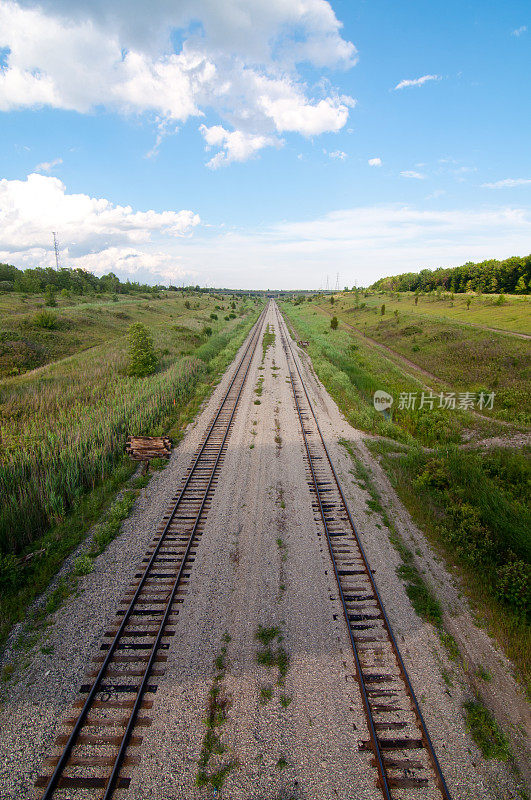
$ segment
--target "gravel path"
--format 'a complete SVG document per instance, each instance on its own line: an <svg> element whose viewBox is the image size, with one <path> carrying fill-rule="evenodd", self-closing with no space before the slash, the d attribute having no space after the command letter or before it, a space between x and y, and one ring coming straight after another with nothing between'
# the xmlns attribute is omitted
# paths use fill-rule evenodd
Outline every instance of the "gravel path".
<svg viewBox="0 0 531 800"><path fill-rule="evenodd" d="M303 447L278 335L261 368L262 349L257 349L231 435L224 466L193 567L187 596L180 611L167 666L154 699L152 726L143 730L142 763L133 773L128 797L138 800L227 797L233 800L308 799L380 800L367 754L358 753L358 742L367 737L347 634L336 600L329 557L319 538L305 476ZM38 645L27 655L30 662L0 713L1 741L0 798L24 800L33 796L32 785L43 757L49 754L60 719L70 708L89 661L114 615L117 602L146 550L154 528L167 507L229 378L228 373L173 455L168 468L154 476L116 540L96 562L94 573L83 579L81 596L71 599L52 619L46 642L54 654L42 654ZM450 688L443 680L441 669L454 670L431 627L419 620L395 574L398 558L378 517L367 512L367 496L350 474L352 466L338 440L341 436L361 443L361 435L348 426L330 397L315 378L302 355L310 392L333 459L337 465L353 512L444 771L455 798L471 800L517 797L509 769L497 762L485 763L465 729L460 705L467 692L457 677ZM222 761L236 763L227 773L221 794L194 784L204 735L207 700L214 676L213 662L222 649L224 633L230 634L223 687L230 701L221 737L226 749ZM288 659L285 680L279 682L279 669L256 663L258 626L277 627ZM259 376L264 376L262 395L254 393ZM271 308L267 320L274 327L276 318Z"/></svg>

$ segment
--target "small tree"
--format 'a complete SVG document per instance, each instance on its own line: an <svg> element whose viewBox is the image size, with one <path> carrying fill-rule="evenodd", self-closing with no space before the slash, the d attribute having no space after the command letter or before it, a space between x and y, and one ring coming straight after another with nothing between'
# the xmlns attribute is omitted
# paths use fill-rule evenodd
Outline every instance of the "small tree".
<svg viewBox="0 0 531 800"><path fill-rule="evenodd" d="M331 329L336 330L338 327L338 318L335 316L333 316L330 322L330 325Z"/></svg>
<svg viewBox="0 0 531 800"><path fill-rule="evenodd" d="M466 301L467 309L468 311L470 308L470 306L472 301L470 297L468 297Z"/></svg>
<svg viewBox="0 0 531 800"><path fill-rule="evenodd" d="M55 292L55 288L52 284L48 284L45 288L44 298L45 300L45 305L50 307L54 307L57 305Z"/></svg>
<svg viewBox="0 0 531 800"><path fill-rule="evenodd" d="M333 305L335 301L334 296L331 296L330 299L330 303Z"/></svg>
<svg viewBox="0 0 531 800"><path fill-rule="evenodd" d="M385 315L385 304L384 302L381 306L380 312L382 316Z"/></svg>
<svg viewBox="0 0 531 800"><path fill-rule="evenodd" d="M141 323L137 322L130 326L129 333L129 362L127 372L128 376L143 377L152 374L156 371L158 364L158 358L155 351L152 338L146 327Z"/></svg>

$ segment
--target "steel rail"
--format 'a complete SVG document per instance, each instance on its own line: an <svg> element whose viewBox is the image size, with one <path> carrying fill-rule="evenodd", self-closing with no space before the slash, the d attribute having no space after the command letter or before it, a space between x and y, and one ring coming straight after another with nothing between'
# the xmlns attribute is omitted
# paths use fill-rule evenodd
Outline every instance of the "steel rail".
<svg viewBox="0 0 531 800"><path fill-rule="evenodd" d="M215 416L207 431L205 438L189 470L188 474L158 541L154 551L146 567L133 597L125 613L87 697L64 747L57 764L41 796L41 800L50 800L53 796L94 700L141 592L144 587L168 530L176 514L209 440L251 347L252 351L230 416L206 490L183 556L178 574L154 645L139 690L142 696L136 698L127 727L122 739L117 758L121 759L117 770L114 764L104 796L105 800L112 796L119 771L145 691L173 602L197 529L230 428L260 336L268 306L265 307L255 324L244 352L240 360Z"/></svg>
<svg viewBox="0 0 531 800"><path fill-rule="evenodd" d="M300 370L294 355L289 335L285 335L283 328L286 324L275 302L275 305L284 349L288 357L288 347L324 450L342 502L355 537L368 579L382 615L382 619L409 696L414 708L424 745L430 759L436 782L444 800L452 800L421 711L377 587L337 474L333 464ZM386 800L391 799L389 783L373 720L372 713L366 692L358 650L350 625L347 607L339 576L325 514L321 499L300 407L296 393L292 370L287 359L293 395L295 400L313 482L326 535L327 541L341 600L343 610L353 649L364 709L366 714L378 769L382 783L381 787Z"/></svg>

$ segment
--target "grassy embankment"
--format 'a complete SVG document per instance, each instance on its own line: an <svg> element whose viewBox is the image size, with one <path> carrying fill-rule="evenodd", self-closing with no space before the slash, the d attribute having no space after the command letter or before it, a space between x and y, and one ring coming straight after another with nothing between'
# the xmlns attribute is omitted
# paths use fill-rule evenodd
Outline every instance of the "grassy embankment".
<svg viewBox="0 0 531 800"><path fill-rule="evenodd" d="M337 302L315 300L315 304L336 315L341 322L355 327L359 331L395 353L400 367L405 368L401 356L438 378L441 386L459 392L495 391L494 410L484 409L481 413L516 424L527 425L531 423L531 410L529 406L529 341L518 337L493 333L455 321L450 315L457 309L449 307L449 301L423 296L419 297L417 307L411 295L399 299L373 295L366 298L360 294L357 308L355 297L351 292L338 297ZM510 298L503 307L491 307L491 314L499 313L498 325L528 333L531 328L531 303L517 297ZM488 301L475 299L472 303L470 314L474 321L484 313L476 310L473 304ZM430 384L430 378L419 373L424 383ZM453 304L466 307L466 302L460 299ZM385 303L385 314L381 314L381 305ZM511 321L516 315L518 324Z"/></svg>
<svg viewBox="0 0 531 800"><path fill-rule="evenodd" d="M26 374L3 379L0 384L0 490L4 501L0 510L0 581L2 592L0 611L0 642L17 619L21 618L28 603L46 587L66 556L79 544L106 504L135 468L123 455L126 436L130 433L155 435L168 432L176 437L233 357L259 311L254 303L237 301L235 310L230 307L230 300L204 296L175 297L174 293L158 302L127 302L127 312L110 303L94 304L89 314L94 316L94 337L108 338L104 343L55 361ZM140 379L125 376L128 344L126 333L130 323L138 321L149 325L160 357L160 367L154 375ZM72 338L77 328L60 327L67 310L52 309L59 322L56 332ZM39 553L22 567L20 560L31 551ZM63 351L61 344L49 351L51 360ZM79 329L88 324L85 307ZM82 333L77 332L81 348L84 343Z"/></svg>
<svg viewBox="0 0 531 800"><path fill-rule="evenodd" d="M499 640L525 680L529 674L529 579L531 518L526 504L531 476L527 451L498 448L479 453L458 448L463 436L481 437L487 434L508 435L515 432L515 427L479 418L468 412L439 409L406 412L395 409L400 391L420 391L426 379L365 340L364 336L340 326L335 332L330 327L330 316L317 308L315 301L282 305L300 337L309 341L308 351L316 372L354 427L396 439L396 445L380 440L368 445L379 458L412 516L444 557L448 566L460 575L467 594L483 622ZM392 348L412 359L423 353L422 367L440 379L430 383L435 391L478 391L479 386L492 391L507 385L530 405L525 380L528 357L519 348L525 341L460 326L458 351L454 348L455 339L447 333L454 329L448 321L402 318L391 317L395 332ZM357 312L342 312L343 305L352 304L352 293L330 306L340 319L347 318L374 338L380 322L368 307ZM383 388L396 398L392 418L386 420L372 406L372 392ZM496 412L507 421L521 425L525 409L506 403ZM414 351L409 343L413 335L425 345ZM387 337L389 328L385 319L378 335ZM471 354L480 348L482 356L477 364ZM420 327L414 334L402 328ZM470 360L476 369L471 374Z"/></svg>

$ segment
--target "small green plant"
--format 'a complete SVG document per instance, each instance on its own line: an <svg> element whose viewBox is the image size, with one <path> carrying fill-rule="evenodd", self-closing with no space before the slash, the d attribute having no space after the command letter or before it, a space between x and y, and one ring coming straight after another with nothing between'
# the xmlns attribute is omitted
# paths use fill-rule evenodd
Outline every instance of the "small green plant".
<svg viewBox="0 0 531 800"><path fill-rule="evenodd" d="M332 330L336 330L338 327L338 318L335 316L333 316L330 321L330 326Z"/></svg>
<svg viewBox="0 0 531 800"><path fill-rule="evenodd" d="M282 707L284 709L288 707L292 701L292 698L287 695L283 693L280 696L280 703Z"/></svg>
<svg viewBox="0 0 531 800"><path fill-rule="evenodd" d="M266 704L270 701L272 697L273 691L271 687L262 687L260 690L260 701L262 704Z"/></svg>
<svg viewBox="0 0 531 800"><path fill-rule="evenodd" d="M129 333L129 361L127 371L128 376L141 377L145 377L154 373L158 366L158 359L156 355L152 338L147 328L142 323L138 322L130 326Z"/></svg>
<svg viewBox="0 0 531 800"><path fill-rule="evenodd" d="M57 330L59 327L59 322L57 316L52 312L46 311L42 311L35 315L31 323L32 327L45 329L48 330Z"/></svg>
<svg viewBox="0 0 531 800"><path fill-rule="evenodd" d="M385 304L384 302L381 306L380 310L381 316L385 315L385 311L386 309Z"/></svg>
<svg viewBox="0 0 531 800"><path fill-rule="evenodd" d="M502 761L510 761L511 755L508 740L497 724L490 712L479 699L463 703L465 714L466 723L474 740L486 759L493 758Z"/></svg>
<svg viewBox="0 0 531 800"><path fill-rule="evenodd" d="M86 575L92 572L93 566L93 562L92 558L88 555L83 555L78 558L75 563L74 570L74 574L77 576L81 576Z"/></svg>
<svg viewBox="0 0 531 800"><path fill-rule="evenodd" d="M210 315L210 319L214 320L218 320L218 315L215 313L211 313Z"/></svg>
<svg viewBox="0 0 531 800"><path fill-rule="evenodd" d="M45 288L44 297L45 301L45 305L50 307L54 307L57 305L56 296L56 292L55 288L52 284L48 284Z"/></svg>

